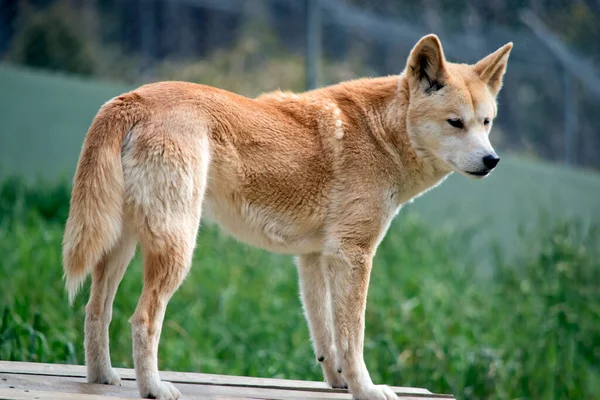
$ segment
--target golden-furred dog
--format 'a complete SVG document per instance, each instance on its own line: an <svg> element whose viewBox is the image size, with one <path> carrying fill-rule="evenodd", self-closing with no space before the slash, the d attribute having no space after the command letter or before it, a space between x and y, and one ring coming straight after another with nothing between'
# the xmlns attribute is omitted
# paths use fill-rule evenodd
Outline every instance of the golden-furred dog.
<svg viewBox="0 0 600 400"><path fill-rule="evenodd" d="M92 275L91 295L86 308L85 351L89 382L119 384L120 378L111 367L108 331L115 293L139 241L144 257L144 286L136 309L131 319L135 370L141 397L176 400L181 395L171 383L160 381L156 355L167 303L189 271L201 216L211 219L239 240L275 252L297 256L301 296L315 351L327 382L333 387L347 387L356 399L396 399L391 388L373 384L363 358L364 315L372 262L377 247L401 205L442 182L453 171L475 179L488 175L500 160L487 139L497 110L496 98L500 90L512 42L472 65L450 63L445 59L440 41L434 34L423 37L411 51L404 71L398 76L354 80L300 94L282 92L268 93L253 99L203 85L179 82L152 83L112 99L100 109L87 134L77 168L63 244L63 258L67 289L72 300L90 271Z"/></svg>

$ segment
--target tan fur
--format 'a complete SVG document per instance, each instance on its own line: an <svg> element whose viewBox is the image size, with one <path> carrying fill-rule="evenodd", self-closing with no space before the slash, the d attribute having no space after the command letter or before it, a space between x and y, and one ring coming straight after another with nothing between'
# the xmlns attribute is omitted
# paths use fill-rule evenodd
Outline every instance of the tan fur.
<svg viewBox="0 0 600 400"><path fill-rule="evenodd" d="M64 235L64 268L69 294L72 299L88 272L92 271L92 291L86 310L86 359L89 381L113 384L121 382L110 364L108 333L114 294L139 241L144 255L144 287L132 319L134 359L140 395L170 400L181 396L174 386L159 379L157 360L158 343L167 303L189 270L201 215L214 221L239 240L274 252L297 255L301 295L317 359L321 360L325 378L334 387L348 387L356 399L388 399L397 397L388 387L373 385L363 359L364 312L374 253L400 206L440 183L453 170L469 176L491 172L482 157L495 155L487 137L496 111L496 101L512 43L472 66L447 62L436 35L423 37L411 52L405 71L398 76L356 80L300 94L274 92L252 99L207 86L181 82L163 82L147 85L113 99L99 111L86 137L76 173L70 211ZM448 120L460 119L461 127L452 126Z"/></svg>

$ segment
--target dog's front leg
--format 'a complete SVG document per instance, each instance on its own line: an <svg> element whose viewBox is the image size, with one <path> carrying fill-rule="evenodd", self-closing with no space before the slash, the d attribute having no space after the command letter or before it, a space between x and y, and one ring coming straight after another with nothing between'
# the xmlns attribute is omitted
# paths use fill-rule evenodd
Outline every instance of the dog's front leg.
<svg viewBox="0 0 600 400"><path fill-rule="evenodd" d="M301 297L306 318L308 323L316 357L320 363L327 383L334 388L348 388L337 368L337 357L334 340L330 288L325 264L320 254L309 254L298 257L297 262L300 284Z"/></svg>
<svg viewBox="0 0 600 400"><path fill-rule="evenodd" d="M366 301L372 263L372 254L358 246L354 247L347 247L335 250L335 254L325 256L325 261L329 270L333 312L334 334L338 357L338 365L341 369L343 378L348 386L355 399L371 400L380 399L397 399L397 395L388 387L384 385L374 385L371 379L363 358L365 315Z"/></svg>

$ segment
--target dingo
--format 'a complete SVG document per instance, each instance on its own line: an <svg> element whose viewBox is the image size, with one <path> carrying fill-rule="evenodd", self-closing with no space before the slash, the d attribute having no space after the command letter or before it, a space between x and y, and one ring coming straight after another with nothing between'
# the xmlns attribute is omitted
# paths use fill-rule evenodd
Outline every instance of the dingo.
<svg viewBox="0 0 600 400"><path fill-rule="evenodd" d="M374 385L363 359L364 315L372 262L377 247L401 205L442 182L453 171L475 179L488 175L500 160L487 139L497 110L496 97L500 91L512 42L472 65L450 63L445 59L440 42L435 34L423 37L411 51L404 71L398 76L355 80L299 94L274 92L252 99L203 85L180 82L163 82L146 85L109 101L99 111L87 134L77 168L63 244L63 258L67 289L72 301L88 273L92 273L91 295L86 308L85 351L89 382L118 384L121 380L110 364L108 331L116 289L140 241L144 260L144 287L131 321L135 370L141 397L176 400L181 394L171 383L160 381L157 362L158 344L167 303L187 275L191 262L201 215L213 220L239 240L275 252L296 255L303 304L315 351L327 381L332 387L347 388L358 399L391 399L397 397L389 387Z"/></svg>

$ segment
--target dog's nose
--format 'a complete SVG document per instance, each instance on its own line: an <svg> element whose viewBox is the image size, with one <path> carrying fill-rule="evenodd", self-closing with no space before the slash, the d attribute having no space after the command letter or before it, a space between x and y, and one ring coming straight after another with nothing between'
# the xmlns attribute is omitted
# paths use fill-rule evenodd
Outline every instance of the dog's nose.
<svg viewBox="0 0 600 400"><path fill-rule="evenodd" d="M483 157L483 162L486 167L490 169L494 169L500 160L500 158L496 155L494 154L490 154Z"/></svg>

